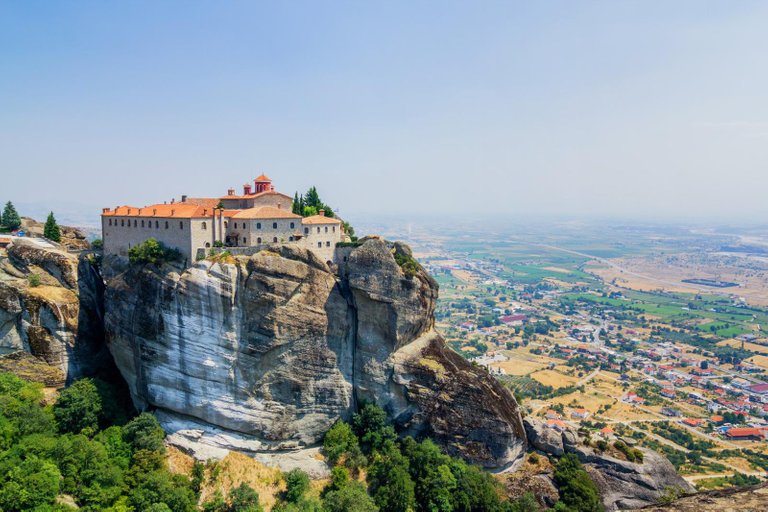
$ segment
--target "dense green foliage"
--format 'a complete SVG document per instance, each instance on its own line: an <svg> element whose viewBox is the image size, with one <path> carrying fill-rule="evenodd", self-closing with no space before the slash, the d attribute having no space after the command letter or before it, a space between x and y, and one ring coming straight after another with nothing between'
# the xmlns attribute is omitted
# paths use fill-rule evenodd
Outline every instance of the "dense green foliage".
<svg viewBox="0 0 768 512"><path fill-rule="evenodd" d="M0 219L0 223L4 228L5 230L12 231L19 229L21 226L21 221L20 217L11 201L8 201L5 206L2 213L2 218Z"/></svg>
<svg viewBox="0 0 768 512"><path fill-rule="evenodd" d="M329 430L324 445L324 450L331 463L335 464L332 481L323 498L325 510L379 510L383 512L472 512L477 511L500 512L536 510L536 506L530 495L514 503L502 500L498 484L489 473L443 453L438 446L429 440L419 442L410 437L399 440L382 409L372 404L366 404L353 417L350 425L340 421ZM348 478L348 467L360 462L360 451L364 452L368 487L367 495L362 484ZM364 501L367 496L371 497L376 508ZM355 508L343 509L340 504Z"/></svg>
<svg viewBox="0 0 768 512"><path fill-rule="evenodd" d="M49 240L56 242L61 242L61 232L60 228L55 219L53 212L50 212L45 223L43 235Z"/></svg>
<svg viewBox="0 0 768 512"><path fill-rule="evenodd" d="M23 381L12 374L0 373L0 510L11 512L27 510L48 511L65 511L73 508L55 502L59 495L69 495L83 512L97 511L120 512L155 510L184 512L196 510L197 497L187 477L172 474L167 470L162 442L163 432L152 415L141 415L121 426L132 414L123 390L100 380L82 379L63 391L53 406L45 404L41 386Z"/></svg>
<svg viewBox="0 0 768 512"><path fill-rule="evenodd" d="M555 508L557 510L579 512L599 512L603 509L597 488L581 464L576 455L572 454L565 454L558 462L555 468L554 481L558 486L561 499Z"/></svg>
<svg viewBox="0 0 768 512"><path fill-rule="evenodd" d="M165 245L154 238L149 238L143 242L130 248L128 252L130 263L150 263L158 265L166 262L176 261L181 259L181 255L178 250L166 247Z"/></svg>

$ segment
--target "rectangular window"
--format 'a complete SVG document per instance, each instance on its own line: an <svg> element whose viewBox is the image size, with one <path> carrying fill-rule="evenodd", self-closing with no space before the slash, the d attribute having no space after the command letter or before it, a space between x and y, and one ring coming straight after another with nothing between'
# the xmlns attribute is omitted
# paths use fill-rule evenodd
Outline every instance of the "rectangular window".
<svg viewBox="0 0 768 512"><path fill-rule="evenodd" d="M327 241L326 243L326 247L330 247L331 244L330 241Z"/></svg>
<svg viewBox="0 0 768 512"><path fill-rule="evenodd" d="M317 245L318 243L318 248L322 248L322 242L318 242Z"/></svg>

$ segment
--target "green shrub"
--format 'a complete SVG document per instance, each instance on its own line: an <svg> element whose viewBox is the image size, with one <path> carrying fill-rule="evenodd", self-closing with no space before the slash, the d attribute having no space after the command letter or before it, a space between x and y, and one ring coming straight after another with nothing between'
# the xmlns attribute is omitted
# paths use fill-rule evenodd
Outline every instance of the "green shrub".
<svg viewBox="0 0 768 512"><path fill-rule="evenodd" d="M166 262L177 261L181 259L181 254L177 249L169 248L154 238L150 238L145 241L129 249L128 254L131 263L150 263L158 265Z"/></svg>
<svg viewBox="0 0 768 512"><path fill-rule="evenodd" d="M411 277L415 276L419 272L420 266L418 262L411 256L403 252L395 251L394 256L395 260L402 269L406 276Z"/></svg>
<svg viewBox="0 0 768 512"><path fill-rule="evenodd" d="M96 239L91 242L91 247L94 249L99 250L103 249L104 244L102 239Z"/></svg>
<svg viewBox="0 0 768 512"><path fill-rule="evenodd" d="M597 488L583 467L577 456L569 453L565 455L560 459L555 467L554 480L558 487L561 501L568 509L583 512L602 512L603 508Z"/></svg>
<svg viewBox="0 0 768 512"><path fill-rule="evenodd" d="M294 469L285 474L286 489L285 496L286 501L293 503L298 503L304 496L310 487L310 479L306 472L299 469Z"/></svg>
<svg viewBox="0 0 768 512"><path fill-rule="evenodd" d="M336 465L342 456L346 457L355 456L360 452L360 449L358 440L349 424L343 421L337 421L325 434L323 445L323 449L326 456L331 465Z"/></svg>
<svg viewBox="0 0 768 512"><path fill-rule="evenodd" d="M41 285L41 279L39 275L35 273L32 273L27 276L29 286L32 287L37 287Z"/></svg>

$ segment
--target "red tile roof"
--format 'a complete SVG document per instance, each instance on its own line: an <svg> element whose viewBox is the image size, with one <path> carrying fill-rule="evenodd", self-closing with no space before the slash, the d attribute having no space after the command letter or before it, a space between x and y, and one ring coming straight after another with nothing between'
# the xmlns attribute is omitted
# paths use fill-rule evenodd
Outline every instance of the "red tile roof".
<svg viewBox="0 0 768 512"><path fill-rule="evenodd" d="M321 215L312 216L306 217L302 219L302 224L308 225L323 224L341 224L341 221L338 219L325 216Z"/></svg>
<svg viewBox="0 0 768 512"><path fill-rule="evenodd" d="M288 210L283 209L270 206L263 206L241 210L231 216L234 219L301 219L301 216L295 214Z"/></svg>
<svg viewBox="0 0 768 512"><path fill-rule="evenodd" d="M208 208L194 204L184 203L159 204L151 205L141 208L129 206L119 206L112 210L106 209L103 211L102 216L152 217L169 218L200 218L212 216L213 212L212 208Z"/></svg>
<svg viewBox="0 0 768 512"><path fill-rule="evenodd" d="M763 430L756 428L730 428L726 433L726 437L763 437Z"/></svg>

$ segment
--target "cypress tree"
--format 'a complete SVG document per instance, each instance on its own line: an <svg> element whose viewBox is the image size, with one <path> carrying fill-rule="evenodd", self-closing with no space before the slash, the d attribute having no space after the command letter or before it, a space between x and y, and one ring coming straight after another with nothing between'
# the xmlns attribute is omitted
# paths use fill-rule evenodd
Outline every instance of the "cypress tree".
<svg viewBox="0 0 768 512"><path fill-rule="evenodd" d="M301 215L301 211L299 210L300 206L300 202L298 192L295 192L295 193L292 205L292 213L299 215Z"/></svg>
<svg viewBox="0 0 768 512"><path fill-rule="evenodd" d="M44 237L52 241L57 242L61 242L61 232L59 227L55 219L53 212L51 212L48 217L45 224L44 229Z"/></svg>
<svg viewBox="0 0 768 512"><path fill-rule="evenodd" d="M8 229L12 231L18 229L21 225L21 220L12 202L8 201L5 206L2 216L2 222L6 227Z"/></svg>

